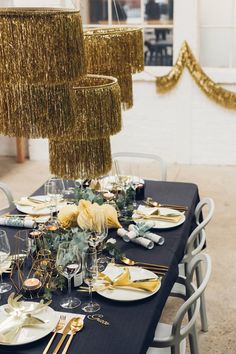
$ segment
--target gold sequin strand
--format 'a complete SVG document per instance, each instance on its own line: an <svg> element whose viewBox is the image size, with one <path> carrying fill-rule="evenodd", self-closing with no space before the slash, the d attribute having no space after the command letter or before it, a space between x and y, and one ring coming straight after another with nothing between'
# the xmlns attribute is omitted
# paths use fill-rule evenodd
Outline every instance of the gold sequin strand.
<svg viewBox="0 0 236 354"><path fill-rule="evenodd" d="M73 103L75 119L75 124L73 129L63 136L63 140L88 140L101 138L116 134L120 131L122 126L121 113L121 103L120 88L116 78L98 75L86 75L77 80L74 86L72 94L73 94Z"/></svg>
<svg viewBox="0 0 236 354"><path fill-rule="evenodd" d="M172 69L167 75L160 77L156 77L156 84L157 92L160 93L168 92L171 89L176 85L185 67L187 67L191 75L197 84L204 93L211 99L222 106L226 108L232 109L236 109L236 93L225 89L211 80L203 70L195 58L187 42L185 42L181 48L179 56L175 65Z"/></svg>
<svg viewBox="0 0 236 354"><path fill-rule="evenodd" d="M86 72L84 56L84 50L82 24L79 10L66 10L47 8L0 8L0 26L1 30L0 41L0 80L1 84L6 83L41 83L58 83L67 80L73 80Z"/></svg>
<svg viewBox="0 0 236 354"><path fill-rule="evenodd" d="M70 84L66 83L64 84L41 85L25 84L12 84L0 85L0 133L10 136L14 136L30 138L62 137L66 133L74 129L75 119L73 108L72 89Z"/></svg>
<svg viewBox="0 0 236 354"><path fill-rule="evenodd" d="M93 74L110 75L116 77L121 87L121 92L123 107L125 109L131 108L133 104L132 99L132 82L131 78L132 73L136 73L144 70L143 36L142 29L138 28L119 27L101 28L88 29L84 31L85 54L87 65L87 72ZM126 81L130 84L125 87L125 81Z"/></svg>
<svg viewBox="0 0 236 354"><path fill-rule="evenodd" d="M100 139L88 141L49 141L50 170L52 174L68 179L86 178L95 178L108 173L111 168L112 163L110 142L109 138Z"/></svg>

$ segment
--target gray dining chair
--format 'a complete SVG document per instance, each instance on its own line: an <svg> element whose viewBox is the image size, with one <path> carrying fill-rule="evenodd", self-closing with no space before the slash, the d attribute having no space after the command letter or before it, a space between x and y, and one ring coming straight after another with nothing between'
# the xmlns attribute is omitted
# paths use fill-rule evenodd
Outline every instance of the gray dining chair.
<svg viewBox="0 0 236 354"><path fill-rule="evenodd" d="M213 217L215 206L214 202L212 198L207 197L200 200L195 209L195 221L197 226L192 232L189 237L187 241L183 258L179 265L179 275L185 275L188 265L194 256L200 253L204 248L206 244L206 231L205 229ZM208 324L206 307L204 291L201 296L200 314L201 322L201 328L203 332L208 332ZM171 293L175 293L175 296L182 295L186 291L185 287L178 283L176 283L172 289ZM201 265L200 263L196 270L196 281L198 285L202 282L202 272Z"/></svg>
<svg viewBox="0 0 236 354"><path fill-rule="evenodd" d="M155 154L142 153L136 152L118 152L112 154L112 162L113 160L112 173L115 174L126 174L133 175L147 179L150 179L158 181L166 181L167 175L167 169L166 164L163 159L159 156ZM119 169L119 171L116 170Z"/></svg>
<svg viewBox="0 0 236 354"><path fill-rule="evenodd" d="M13 197L11 192L9 188L6 183L0 182L0 191L2 191L7 200L8 205L9 206L3 209L0 209L0 213L2 214L9 211L13 209L15 205L14 204Z"/></svg>
<svg viewBox="0 0 236 354"><path fill-rule="evenodd" d="M188 295L183 295L184 303L179 308L176 313L175 318L172 324L165 324L159 322L156 328L153 341L146 354L184 354L186 351L186 338L189 337L190 349L191 354L199 354L198 335L197 336L196 323L197 318L200 308L200 297L207 285L211 274L211 258L207 255L202 253L193 257L187 270L186 277L182 276L179 276L177 282L184 283L187 290ZM204 263L205 267L205 273L200 286L196 286L193 282L193 277L197 267ZM186 322L182 323L185 318Z"/></svg>

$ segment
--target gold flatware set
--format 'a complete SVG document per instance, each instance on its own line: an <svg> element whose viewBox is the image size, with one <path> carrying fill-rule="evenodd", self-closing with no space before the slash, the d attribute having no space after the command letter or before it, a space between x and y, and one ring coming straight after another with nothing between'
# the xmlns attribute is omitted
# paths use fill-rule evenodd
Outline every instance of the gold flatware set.
<svg viewBox="0 0 236 354"><path fill-rule="evenodd" d="M144 202L146 205L151 207L168 208L174 209L180 211L187 211L188 209L188 207L187 206L172 204L162 204L153 200L151 197L148 197Z"/></svg>
<svg viewBox="0 0 236 354"><path fill-rule="evenodd" d="M168 266L163 265L159 264L148 263L136 261L128 258L124 256L121 256L120 259L121 262L129 266L138 266L143 268L149 270L158 275L165 275L165 274L168 270Z"/></svg>
<svg viewBox="0 0 236 354"><path fill-rule="evenodd" d="M47 354L52 344L57 333L64 328L61 338L53 352L53 354L57 354L58 353L66 338L67 334L71 333L64 348L62 352L62 354L66 354L68 350L74 336L74 335L82 329L84 325L83 320L80 316L74 317L68 321L65 327L66 320L66 316L62 315L61 315L57 324L53 332L53 334L44 350L42 354Z"/></svg>

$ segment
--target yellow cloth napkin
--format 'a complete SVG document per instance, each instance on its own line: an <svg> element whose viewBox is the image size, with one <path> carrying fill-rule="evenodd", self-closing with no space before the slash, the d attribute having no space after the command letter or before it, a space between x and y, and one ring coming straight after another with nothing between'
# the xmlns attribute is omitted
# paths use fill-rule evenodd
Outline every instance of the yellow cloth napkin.
<svg viewBox="0 0 236 354"><path fill-rule="evenodd" d="M124 271L112 281L108 276L103 273L99 273L99 278L103 280L105 284L105 288L113 287L128 287L140 289L151 292L154 292L159 285L160 283L160 279L152 279L138 280L132 281L130 275L129 269L124 267Z"/></svg>
<svg viewBox="0 0 236 354"><path fill-rule="evenodd" d="M183 216L183 215L178 213L178 211L171 213L173 212L166 212L166 214L162 211L160 212L159 208L155 207L153 208L147 207L140 205L142 206L139 206L138 210L135 211L133 215L133 219L142 219L151 220L155 221L155 220L171 222L172 223L178 223L181 219Z"/></svg>

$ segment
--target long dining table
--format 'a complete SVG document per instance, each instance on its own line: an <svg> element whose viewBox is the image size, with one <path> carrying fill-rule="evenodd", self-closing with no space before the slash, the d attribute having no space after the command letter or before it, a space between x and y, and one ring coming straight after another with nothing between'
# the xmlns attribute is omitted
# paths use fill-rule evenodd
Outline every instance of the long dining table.
<svg viewBox="0 0 236 354"><path fill-rule="evenodd" d="M117 245L122 252L128 257L139 261L158 264L162 264L168 266L168 272L163 276L159 291L148 298L136 301L116 301L105 298L98 294L94 293L94 299L101 305L101 309L98 313L102 314L105 320L109 321L110 325L104 326L96 321L92 321L85 317L83 330L75 335L68 352L72 354L121 354L145 354L152 341L156 326L160 318L164 306L178 275L178 265L183 256L186 242L192 230L195 226L194 210L199 200L199 193L197 185L190 183L146 181L145 186L145 197L151 197L161 203L175 204L187 206L189 208L185 213L186 220L181 225L165 229L154 229L153 232L157 233L165 238L165 243L161 246L155 245L153 249L149 250L130 242L126 243L116 234L116 230L111 230L109 236L117 239ZM47 336L29 344L14 346L0 345L0 353L37 354L42 353L52 334L47 335ZM53 300L50 306L57 311L63 311L59 304L61 294L58 292L53 296ZM6 230L10 241L12 244L14 235L18 230L17 228L5 227L0 228ZM74 290L83 303L88 299L88 294ZM54 342L49 351L51 354L59 340L61 335L57 334ZM80 307L69 311L78 314L84 314ZM1 304L5 303L7 299L7 295L3 295ZM43 194L41 188L34 193L37 194Z"/></svg>

